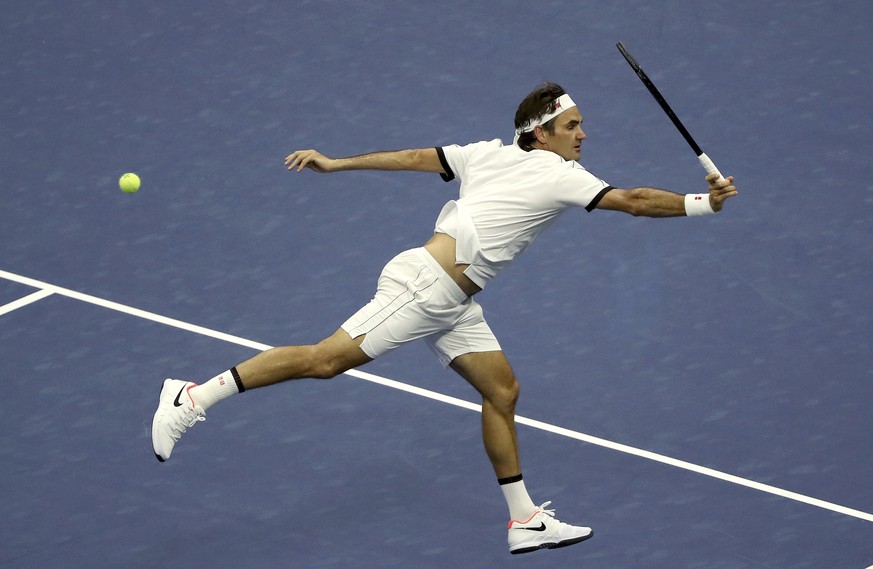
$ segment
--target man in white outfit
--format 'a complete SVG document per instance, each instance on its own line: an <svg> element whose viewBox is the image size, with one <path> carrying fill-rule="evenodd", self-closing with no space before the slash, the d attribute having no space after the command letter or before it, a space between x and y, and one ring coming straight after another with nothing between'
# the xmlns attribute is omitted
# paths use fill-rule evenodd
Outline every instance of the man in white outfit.
<svg viewBox="0 0 873 569"><path fill-rule="evenodd" d="M684 195L648 187L619 190L593 175L577 162L584 135L580 110L560 86L549 82L532 91L521 103L515 116L516 138L508 147L498 140L443 147L380 152L340 159L330 158L314 150L296 150L284 160L288 170L299 172L306 168L322 173L350 170L410 170L440 174L445 181L460 179L459 199L448 202L438 217L433 237L422 247L401 253L384 267L373 300L349 318L334 334L315 345L279 347L267 350L200 385L183 380L165 379L151 432L156 458L167 460L182 433L205 417L205 411L220 400L246 390L302 378L329 378L364 364L411 340L423 339L443 362L471 384L482 397L482 440L509 508L508 543L512 554L575 544L594 535L590 528L560 523L546 505L536 506L527 493L522 476L514 418L519 386L511 367L473 297L561 213L573 207L627 212L636 216L661 217L713 214L722 209L724 201L738 193L731 177L707 176L708 193Z"/></svg>

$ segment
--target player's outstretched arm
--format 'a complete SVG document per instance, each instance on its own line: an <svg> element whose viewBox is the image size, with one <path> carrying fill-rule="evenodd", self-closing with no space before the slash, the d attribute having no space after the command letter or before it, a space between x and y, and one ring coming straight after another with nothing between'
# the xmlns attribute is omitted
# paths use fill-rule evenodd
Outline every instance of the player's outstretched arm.
<svg viewBox="0 0 873 569"><path fill-rule="evenodd" d="M733 176L720 180L718 174L707 175L708 194L702 194L689 196L651 187L640 187L626 190L620 189L615 189L608 192L597 205L598 209L621 211L635 216L656 217L671 217L689 215L698 215L704 213L716 213L722 209L726 199L737 195L737 189L733 182ZM694 211L688 210L689 201L694 203L694 198L708 199L709 209L696 207Z"/></svg>
<svg viewBox="0 0 873 569"><path fill-rule="evenodd" d="M434 147L423 149L411 149L392 151L383 151L344 158L331 158L315 150L300 150L293 152L285 158L285 164L288 170L301 172L305 167L320 173L335 172L349 170L404 170L440 173L445 172Z"/></svg>

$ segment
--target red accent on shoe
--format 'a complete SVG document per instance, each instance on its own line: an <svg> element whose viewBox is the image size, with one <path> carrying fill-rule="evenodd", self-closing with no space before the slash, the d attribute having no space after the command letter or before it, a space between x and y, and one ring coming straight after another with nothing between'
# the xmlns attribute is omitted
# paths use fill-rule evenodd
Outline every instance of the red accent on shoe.
<svg viewBox="0 0 873 569"><path fill-rule="evenodd" d="M191 395L190 390L193 388L199 386L197 385L199 384L193 383L188 387L186 389L186 393L191 400L192 404L196 407L196 403L195 403L193 398Z"/></svg>
<svg viewBox="0 0 873 569"><path fill-rule="evenodd" d="M509 521L508 525L508 529L511 529L513 523L518 523L523 525L529 523L539 512L540 514L540 510L536 509L534 512L526 521L512 520Z"/></svg>

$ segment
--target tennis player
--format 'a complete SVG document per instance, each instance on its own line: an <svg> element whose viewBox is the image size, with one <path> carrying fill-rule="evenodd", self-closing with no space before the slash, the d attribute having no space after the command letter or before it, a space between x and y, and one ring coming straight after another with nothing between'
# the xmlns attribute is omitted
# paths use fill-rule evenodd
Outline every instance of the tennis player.
<svg viewBox="0 0 873 569"><path fill-rule="evenodd" d="M618 190L578 164L584 133L579 108L558 84L546 83L529 94L521 103L515 116L516 137L510 146L496 140L442 147L379 152L335 160L315 150L296 150L284 160L289 171L308 169L321 173L349 170L405 170L438 173L445 181L460 180L459 199L449 201L438 215L433 236L423 247L401 252L383 268L374 298L342 324L334 334L315 345L277 347L261 353L200 385L189 381L165 379L152 426L153 449L159 461L167 460L183 432L205 418L205 412L218 401L246 390L302 378L329 378L364 364L408 342L422 338L441 361L470 383L482 397L482 432L485 448L509 508L508 541L511 554L572 545L593 536L591 528L561 523L545 503L538 507L529 497L522 475L514 417L520 387L511 367L474 297L560 214L574 207L625 212L635 216L662 217L716 214L737 191L731 177L717 182L715 174L707 177L707 193L683 195L648 187Z"/></svg>

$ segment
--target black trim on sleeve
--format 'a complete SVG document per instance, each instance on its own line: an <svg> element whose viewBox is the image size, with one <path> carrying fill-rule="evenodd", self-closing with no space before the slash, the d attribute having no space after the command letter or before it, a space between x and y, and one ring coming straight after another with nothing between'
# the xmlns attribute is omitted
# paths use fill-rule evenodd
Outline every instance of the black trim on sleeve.
<svg viewBox="0 0 873 569"><path fill-rule="evenodd" d="M592 212L597 206L605 194L614 189L616 189L612 186L607 186L600 191L591 201L585 208L588 213Z"/></svg>
<svg viewBox="0 0 873 569"><path fill-rule="evenodd" d="M436 147L437 154L445 173L439 174L446 183L455 179L455 175L449 166L447 161L445 155L444 151L442 147Z"/></svg>

